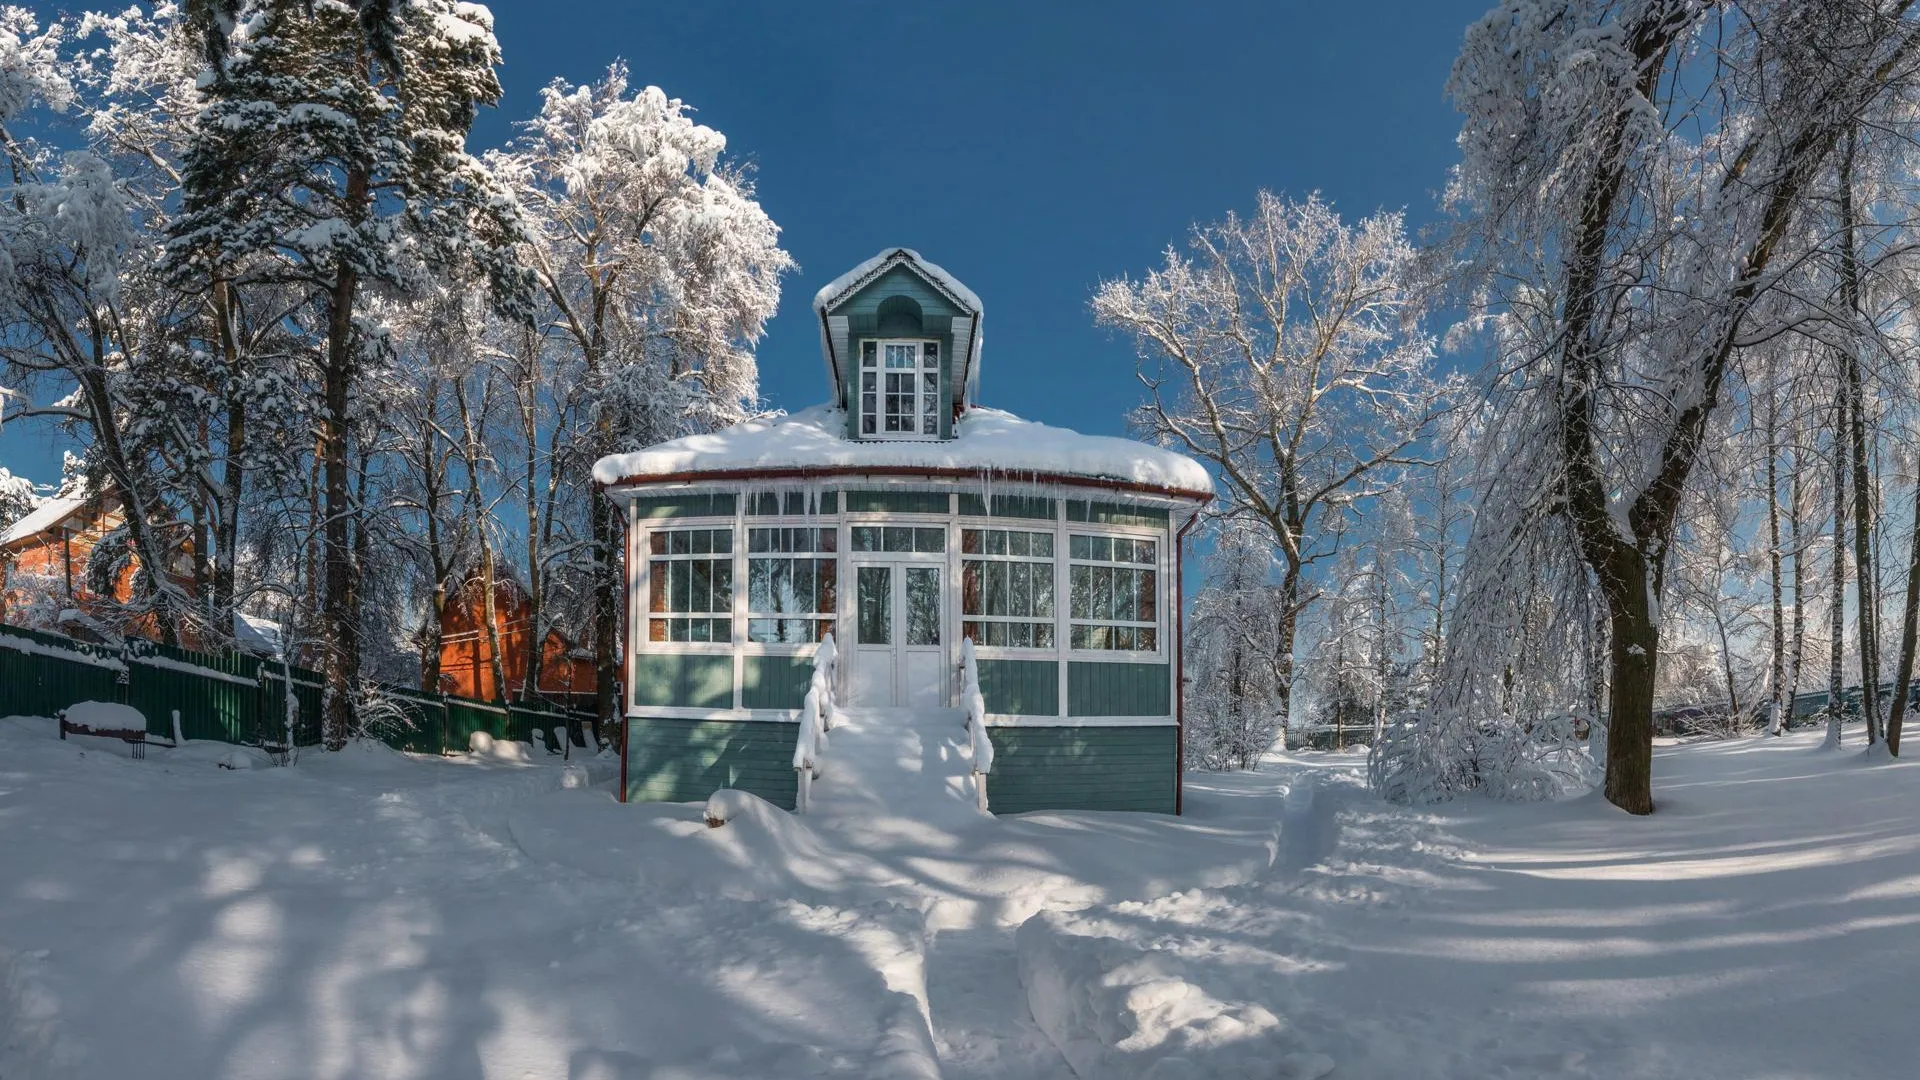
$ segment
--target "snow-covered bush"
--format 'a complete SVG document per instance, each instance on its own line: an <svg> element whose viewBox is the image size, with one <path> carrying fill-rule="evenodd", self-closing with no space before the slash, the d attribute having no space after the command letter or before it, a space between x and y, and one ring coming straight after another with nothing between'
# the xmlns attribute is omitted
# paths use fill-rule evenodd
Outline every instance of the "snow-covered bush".
<svg viewBox="0 0 1920 1080"><path fill-rule="evenodd" d="M1603 772L1601 762L1581 743L1581 730L1598 727L1579 715L1565 713L1530 722L1500 721L1473 723L1433 713L1406 715L1389 724L1369 755L1369 781L1374 790L1393 801L1419 804L1443 801L1472 792L1517 801L1544 801L1581 793L1598 784Z"/></svg>
<svg viewBox="0 0 1920 1080"><path fill-rule="evenodd" d="M1280 648L1276 608L1280 592L1269 580L1274 560L1270 545L1259 529L1244 521L1230 521L1221 526L1208 565L1208 581L1195 600L1187 645L1192 684L1187 694L1185 732L1190 760L1209 770L1253 768L1278 737L1285 717L1276 664Z"/></svg>

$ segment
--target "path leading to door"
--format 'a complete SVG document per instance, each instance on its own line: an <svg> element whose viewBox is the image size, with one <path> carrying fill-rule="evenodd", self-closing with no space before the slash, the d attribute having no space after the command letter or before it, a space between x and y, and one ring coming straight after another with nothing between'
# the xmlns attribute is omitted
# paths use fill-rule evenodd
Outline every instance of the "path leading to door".
<svg viewBox="0 0 1920 1080"><path fill-rule="evenodd" d="M821 772L813 788L809 824L847 833L866 850L883 852L903 843L922 844L989 821L976 807L971 778L971 761L962 712L949 709L854 709L844 711L829 735Z"/></svg>

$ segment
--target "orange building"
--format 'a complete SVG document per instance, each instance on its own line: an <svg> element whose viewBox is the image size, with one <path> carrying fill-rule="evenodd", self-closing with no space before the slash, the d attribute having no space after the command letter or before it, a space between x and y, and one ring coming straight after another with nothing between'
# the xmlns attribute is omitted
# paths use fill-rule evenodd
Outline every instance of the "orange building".
<svg viewBox="0 0 1920 1080"><path fill-rule="evenodd" d="M96 494L70 489L45 501L0 534L0 623L35 626L93 640L107 634L158 639L157 627L149 614L128 621L117 608L133 601L138 558L123 548L116 549L108 585L109 568L92 565L96 552L126 522L122 503L111 490ZM168 574L173 584L190 598L195 592L191 546L185 528L163 526L157 535L169 552ZM235 612L233 638L243 649L264 654L278 653L279 627L267 619ZM179 643L188 648L206 647L196 625L180 626Z"/></svg>
<svg viewBox="0 0 1920 1080"><path fill-rule="evenodd" d="M125 523L119 499L111 493L91 494L81 491L67 491L46 500L0 534L0 622L15 620L24 605L56 601L66 610L86 613L102 599L91 586L87 570L91 555L102 539ZM130 562L115 578L109 602L125 602L131 595L133 568Z"/></svg>
<svg viewBox="0 0 1920 1080"><path fill-rule="evenodd" d="M438 693L487 700L519 700L526 681L531 614L531 600L521 584L504 575L496 578L494 589L495 621L502 655L505 695L496 692L491 639L486 630L484 592L480 578L475 574L449 599L441 613ZM542 642L538 696L561 702L591 702L595 688L595 671L591 654L579 648L558 630L549 630Z"/></svg>

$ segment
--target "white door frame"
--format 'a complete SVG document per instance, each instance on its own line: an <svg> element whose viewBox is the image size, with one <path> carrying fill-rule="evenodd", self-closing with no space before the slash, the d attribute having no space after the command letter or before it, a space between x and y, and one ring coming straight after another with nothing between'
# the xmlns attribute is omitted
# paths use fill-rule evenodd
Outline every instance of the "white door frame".
<svg viewBox="0 0 1920 1080"><path fill-rule="evenodd" d="M906 707L912 704L911 676L916 673L930 686L933 700L921 702L919 707L942 708L947 706L947 671L951 582L946 553L879 552L865 551L847 553L851 608L849 624L851 660L849 703L872 707ZM937 592L940 608L934 626L939 641L932 645L914 645L906 642L907 616L906 572L913 569L931 570L939 576ZM864 567L886 567L890 576L890 641L885 645L868 645L860 638L860 570ZM910 656L931 658L932 670L925 670L925 661L912 665ZM887 675L876 679L877 671L871 665L882 665ZM884 695L877 692L881 686L887 687ZM923 698L930 692L922 687Z"/></svg>

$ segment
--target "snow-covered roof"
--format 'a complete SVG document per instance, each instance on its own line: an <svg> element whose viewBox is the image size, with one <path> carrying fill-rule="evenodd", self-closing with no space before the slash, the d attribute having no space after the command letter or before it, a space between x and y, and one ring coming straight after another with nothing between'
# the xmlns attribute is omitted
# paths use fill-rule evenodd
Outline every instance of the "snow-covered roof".
<svg viewBox="0 0 1920 1080"><path fill-rule="evenodd" d="M912 248L890 247L867 259L829 283L815 294L813 307L822 324L822 349L831 384L838 388L842 374L837 370L834 341L827 326L828 310L896 265L906 265L971 314L970 332L962 343L956 343L956 350L964 356L964 369L957 374L954 393L959 400L971 403L978 394L984 305L977 294L942 267L926 259Z"/></svg>
<svg viewBox="0 0 1920 1080"><path fill-rule="evenodd" d="M856 441L845 438L845 412L826 404L789 415L749 422L715 433L688 436L633 453L606 456L595 464L594 478L602 484L639 483L666 477L685 479L697 474L746 474L794 470L859 471L864 468L981 471L1002 474L1115 481L1147 489L1201 497L1212 495L1212 478L1199 463L1180 454L1123 438L1087 435L1026 420L1000 410L973 406L955 424L955 438L941 441Z"/></svg>
<svg viewBox="0 0 1920 1080"><path fill-rule="evenodd" d="M831 282L816 293L812 304L816 312L824 313L845 296L897 264L910 261L917 270L951 295L956 302L977 314L983 313L984 307L979 297L945 269L923 257L912 248L890 247L867 259Z"/></svg>
<svg viewBox="0 0 1920 1080"><path fill-rule="evenodd" d="M89 500L89 496L83 493L58 495L44 499L30 512L13 523L0 537L0 547L8 546L35 536L53 527L83 508Z"/></svg>
<svg viewBox="0 0 1920 1080"><path fill-rule="evenodd" d="M280 655L283 637L282 627L278 622L236 610L233 614L233 632L237 641L249 651L274 656Z"/></svg>

